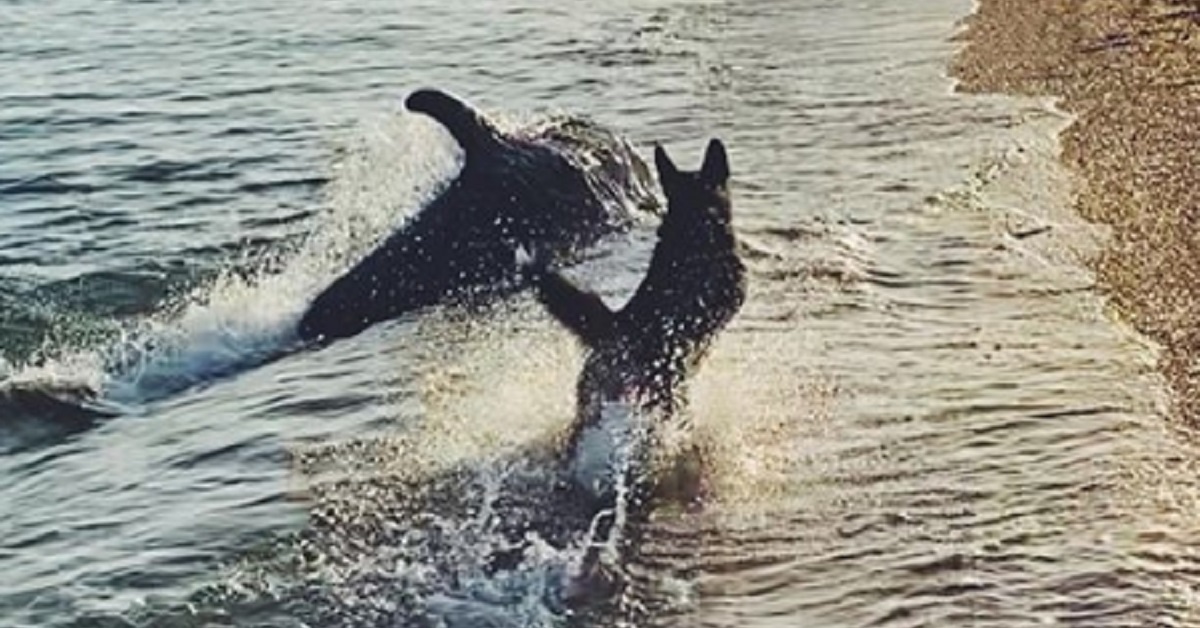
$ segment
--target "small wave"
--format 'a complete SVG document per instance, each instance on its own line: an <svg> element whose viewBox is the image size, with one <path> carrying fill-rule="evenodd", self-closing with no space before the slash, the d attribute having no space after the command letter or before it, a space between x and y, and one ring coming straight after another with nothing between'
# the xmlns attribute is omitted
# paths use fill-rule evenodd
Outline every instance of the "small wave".
<svg viewBox="0 0 1200 628"><path fill-rule="evenodd" d="M56 441L71 434L89 429L99 420L116 416L118 410L97 405L91 398L91 391L74 389L53 390L38 387L26 388L11 385L0 389L0 439L0 454L7 454L43 443Z"/></svg>
<svg viewBox="0 0 1200 628"><path fill-rule="evenodd" d="M246 193L259 193L284 188L296 187L309 188L318 188L328 183L328 179L324 177L297 177L244 183L238 186L238 191Z"/></svg>
<svg viewBox="0 0 1200 628"><path fill-rule="evenodd" d="M147 403L198 385L237 373L283 355L296 346L294 326L304 302L303 298L288 294L289 286L277 286L278 292L234 276L227 276L218 281L213 299L192 301L178 318L166 322L146 321L107 351L105 371L109 373L103 389L104 398L127 404ZM278 302L271 303L269 297L278 297Z"/></svg>
<svg viewBox="0 0 1200 628"><path fill-rule="evenodd" d="M11 428L7 439L23 447L47 442L56 437L87 429L99 421L187 389L226 377L280 357L296 347L294 327L309 291L304 283L286 274L246 278L230 270L213 281L170 302L158 312L126 324L110 325L103 341L64 339L65 347L44 346L38 349L26 365L7 368L7 377L0 376L0 415L20 415L19 429Z"/></svg>
<svg viewBox="0 0 1200 628"><path fill-rule="evenodd" d="M346 265L394 227L405 212L397 209L418 207L446 171L453 155L435 129L414 122L415 116L401 115L373 122L342 156L325 191L329 210L311 220L312 230L306 239L275 242L269 247L251 247L252 258L233 259L224 271L187 292L173 297L166 296L162 278L128 277L120 273L97 273L83 281L129 292L131 311L88 308L93 317L117 317L95 323L105 328L104 339L80 339L50 328L39 346L19 364L2 364L0 387L11 392L8 399L0 399L0 415L21 409L22 427L12 440L38 444L53 436L88 428L103 418L260 365L297 349L294 324L313 295ZM39 290L37 311L57 306L74 312L72 303L84 289L75 280ZM54 176L10 184L0 192L47 190L66 192ZM47 324L60 326L62 317L53 313L38 318ZM312 177L299 183L306 185L324 183L325 177Z"/></svg>
<svg viewBox="0 0 1200 628"><path fill-rule="evenodd" d="M24 377L0 379L0 454L6 454L42 444L57 441L69 435L90 429L97 421L117 415L119 410L98 400L89 382L58 378L53 372L33 375L27 371ZM9 368L0 362L0 372Z"/></svg>
<svg viewBox="0 0 1200 628"><path fill-rule="evenodd" d="M226 165L215 160L184 161L166 160L155 160L124 168L116 175L125 181L137 183L157 183L175 181L212 181L235 178L237 173L224 167Z"/></svg>
<svg viewBox="0 0 1200 628"><path fill-rule="evenodd" d="M0 187L0 195L47 195L81 193L89 193L97 190L94 186L84 183L73 183L66 179L71 175L45 174L16 181Z"/></svg>

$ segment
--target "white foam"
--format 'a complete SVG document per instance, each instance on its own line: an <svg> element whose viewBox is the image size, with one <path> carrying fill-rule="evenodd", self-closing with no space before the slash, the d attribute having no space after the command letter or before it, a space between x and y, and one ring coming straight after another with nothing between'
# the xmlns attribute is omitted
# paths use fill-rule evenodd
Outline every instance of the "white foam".
<svg viewBox="0 0 1200 628"><path fill-rule="evenodd" d="M571 470L574 481L582 488L591 493L594 499L602 500L613 495L624 481L632 465L637 458L646 436L646 422L636 406L622 401L601 402L598 421L584 428L576 445L571 464Z"/></svg>
<svg viewBox="0 0 1200 628"><path fill-rule="evenodd" d="M270 257L250 264L250 271L222 272L215 280L196 288L163 311L132 324L109 343L97 348L47 347L41 354L56 356L33 366L4 368L1 372L12 382L66 385L97 391L104 399L121 404L139 404L260 364L296 344L295 325L306 305L324 285L354 262L421 205L453 169L456 157L453 143L440 127L418 115L384 115L360 126L332 170L332 178L325 191L327 210L311 225L308 237L297 246L273 251Z"/></svg>

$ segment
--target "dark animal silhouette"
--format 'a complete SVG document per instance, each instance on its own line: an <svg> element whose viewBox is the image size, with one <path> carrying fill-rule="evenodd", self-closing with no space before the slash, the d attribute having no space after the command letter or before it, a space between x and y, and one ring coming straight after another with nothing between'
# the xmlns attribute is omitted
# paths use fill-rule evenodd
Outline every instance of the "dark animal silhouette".
<svg viewBox="0 0 1200 628"><path fill-rule="evenodd" d="M432 202L314 300L298 325L302 340L329 340L355 335L371 325L429 305L456 300L473 301L516 289L513 251L520 246L537 249L557 261L566 261L604 236L630 227L638 210L655 210L647 168L624 141L588 122L572 119L521 132L502 133L492 122L464 102L439 90L420 90L407 97L406 108L432 117L447 129L466 154L460 173Z"/></svg>
<svg viewBox="0 0 1200 628"><path fill-rule="evenodd" d="M700 172L680 172L660 145L653 156L668 204L647 273L624 308L614 312L596 294L585 291L548 268L543 257L525 265L540 298L550 312L589 348L577 386L577 412L563 460L573 481L599 509L611 508L622 475L633 501L644 497L643 466L655 421L670 419L685 404L685 383L697 369L716 334L729 323L745 301L745 268L738 255L727 185L730 171L724 145L715 139L709 143Z"/></svg>
<svg viewBox="0 0 1200 628"><path fill-rule="evenodd" d="M668 206L646 276L625 306L614 313L596 294L581 289L548 267L541 257L525 264L541 299L553 316L573 332L589 349L577 386L577 413L563 459L568 476L594 513L607 517L592 528L592 539L606 543L620 523L617 496L622 480L627 491L624 507L638 506L649 488L644 472L655 421L671 419L685 403L684 387L689 376L696 371L716 334L725 327L739 310L745 299L745 269L738 255L728 188L729 168L725 148L718 139L710 141L700 171L681 172L661 147L656 148L655 161ZM582 562L579 582L571 588L585 597L588 590L611 590L612 565L601 565L596 551L589 551ZM648 429L640 434L636 422L642 421Z"/></svg>
<svg viewBox="0 0 1200 628"><path fill-rule="evenodd" d="M577 388L578 412L568 450L578 446L581 433L599 420L603 404L621 402L666 416L674 414L684 402L683 387L688 377L696 370L713 338L735 315L745 299L745 269L737 253L727 182L729 173L726 151L718 139L708 145L702 168L695 172L679 172L662 147L656 148L655 161L668 204L647 273L629 302L618 312L611 311L598 295L582 290L539 260L528 268L540 299L552 314L587 346L588 352Z"/></svg>

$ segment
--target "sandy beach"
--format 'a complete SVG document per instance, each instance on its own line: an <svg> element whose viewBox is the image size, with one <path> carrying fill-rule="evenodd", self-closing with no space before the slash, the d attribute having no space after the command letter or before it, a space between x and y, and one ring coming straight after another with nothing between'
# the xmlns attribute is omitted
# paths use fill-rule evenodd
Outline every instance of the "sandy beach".
<svg viewBox="0 0 1200 628"><path fill-rule="evenodd" d="M1200 137L1200 3L1196 0L1038 0L982 0L963 35L966 44L951 67L962 91L1058 96L1058 106L1077 119L1062 135L1063 160L1079 179L1074 205L1084 218L1110 226L1112 234L1104 252L1094 261L1099 287L1121 316L1163 347L1162 369L1175 391L1176 413L1191 424L1200 420L1200 253L1200 171L1196 168Z"/></svg>

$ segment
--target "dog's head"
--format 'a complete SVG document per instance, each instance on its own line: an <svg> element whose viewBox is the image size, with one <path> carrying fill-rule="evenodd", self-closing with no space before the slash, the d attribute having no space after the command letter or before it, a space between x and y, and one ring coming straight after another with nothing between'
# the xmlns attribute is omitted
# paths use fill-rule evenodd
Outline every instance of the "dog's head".
<svg viewBox="0 0 1200 628"><path fill-rule="evenodd" d="M701 168L697 171L680 171L660 145L655 147L655 162L663 189L668 201L668 209L664 227L669 224L686 231L699 226L727 230L731 223L731 205L728 187L730 172L726 151L720 139L712 139L708 145Z"/></svg>

